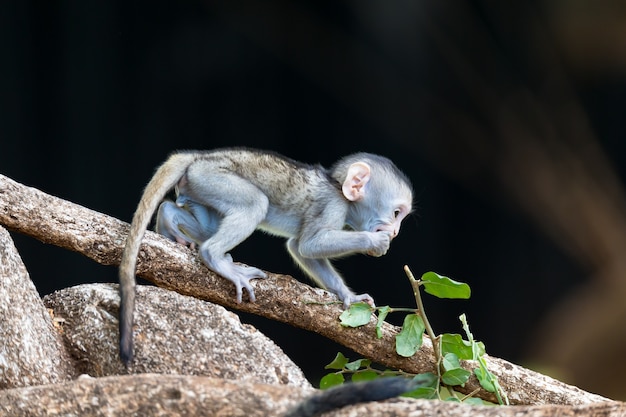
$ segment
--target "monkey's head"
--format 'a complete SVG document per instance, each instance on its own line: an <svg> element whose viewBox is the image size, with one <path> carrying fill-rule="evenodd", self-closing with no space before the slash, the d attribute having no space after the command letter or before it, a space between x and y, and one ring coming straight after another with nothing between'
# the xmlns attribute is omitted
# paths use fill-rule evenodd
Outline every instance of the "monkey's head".
<svg viewBox="0 0 626 417"><path fill-rule="evenodd" d="M408 178L387 158L377 155L365 153L358 153L344 158L336 163L331 170L331 176L340 183L343 195L349 202L349 210L346 220L346 225L354 231L387 232L393 240L398 234L402 220L412 211L413 192L411 184Z"/></svg>

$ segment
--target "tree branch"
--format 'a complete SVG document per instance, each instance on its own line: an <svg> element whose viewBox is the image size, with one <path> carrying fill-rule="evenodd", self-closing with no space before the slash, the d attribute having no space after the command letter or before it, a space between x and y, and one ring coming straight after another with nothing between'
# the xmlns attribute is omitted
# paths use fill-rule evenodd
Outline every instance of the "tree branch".
<svg viewBox="0 0 626 417"><path fill-rule="evenodd" d="M382 338L377 339L374 334L375 319L367 326L359 328L343 328L337 319L342 310L335 297L320 289L315 289L288 276L269 273L267 279L253 281L258 302L236 304L234 286L206 268L189 249L149 231L143 241L138 260L137 274L159 286L242 311L252 313L318 333L347 347L385 366L415 373L433 371L432 343L426 337L423 348L411 358L400 357L394 350L397 327L384 323ZM128 224L111 217L20 184L0 174L0 223L9 229L35 238L41 241L78 252L104 265L118 265L128 230ZM512 404L584 404L608 400L497 358L488 357L488 365L508 394ZM461 391L470 392L480 387L474 377ZM494 395L481 390L479 394L481 398L493 401ZM468 369L476 367L467 362Z"/></svg>
<svg viewBox="0 0 626 417"><path fill-rule="evenodd" d="M21 417L44 415L51 416L80 415L84 417L102 416L104 408L106 415L243 415L253 417L279 416L311 393L310 390L292 386L259 384L253 382L184 375L142 374L96 378L83 377L70 382L0 391L0 414ZM573 407L552 405L508 407L476 406L469 407L459 403L402 398L382 403L365 403L335 411L329 414L338 417L360 415L372 417L405 416L431 416L466 417L479 415L486 417L531 417L568 416L615 417L624 415L626 404L617 402L595 403Z"/></svg>

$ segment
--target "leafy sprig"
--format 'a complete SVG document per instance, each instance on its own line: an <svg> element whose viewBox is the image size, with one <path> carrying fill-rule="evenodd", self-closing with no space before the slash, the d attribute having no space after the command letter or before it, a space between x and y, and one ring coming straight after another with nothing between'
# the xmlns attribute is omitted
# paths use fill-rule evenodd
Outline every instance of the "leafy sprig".
<svg viewBox="0 0 626 417"><path fill-rule="evenodd" d="M482 403L479 399L457 396L453 389L454 386L463 386L470 379L472 373L461 366L461 361L467 360L477 361L478 367L473 371L483 389L495 394L500 404L508 404L508 399L498 382L497 377L487 370L485 358L485 345L481 342L475 341L464 314L460 318L467 340L460 335L447 333L436 336L426 315L420 291L423 286L425 292L438 298L459 299L468 299L471 295L470 286L433 272L425 272L420 279L415 279L409 268L405 266L405 272L412 286L416 302L418 308L393 308L389 306L373 307L365 303L355 303L340 315L341 325L348 327L359 327L369 323L373 314L377 313L376 336L382 338L382 324L390 313L407 312L401 330L395 337L397 355L412 357L422 346L424 333L428 334L433 344L437 374L427 373L416 375L397 370L379 370L373 367L371 361L367 359L351 361L339 352L335 358L326 368L335 371L323 377L320 384L322 389L344 383L345 379L344 375L350 374L353 381L363 381L382 377L403 375L419 380L419 388L405 395L418 398L436 398L449 400Z"/></svg>

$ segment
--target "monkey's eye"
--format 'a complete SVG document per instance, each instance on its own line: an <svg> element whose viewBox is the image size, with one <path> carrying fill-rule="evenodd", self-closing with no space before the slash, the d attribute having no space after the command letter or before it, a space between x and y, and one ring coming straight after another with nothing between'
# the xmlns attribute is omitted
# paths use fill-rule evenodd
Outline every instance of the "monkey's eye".
<svg viewBox="0 0 626 417"><path fill-rule="evenodd" d="M397 219L401 212L401 210L399 209L395 209L393 213L394 217L395 218Z"/></svg>

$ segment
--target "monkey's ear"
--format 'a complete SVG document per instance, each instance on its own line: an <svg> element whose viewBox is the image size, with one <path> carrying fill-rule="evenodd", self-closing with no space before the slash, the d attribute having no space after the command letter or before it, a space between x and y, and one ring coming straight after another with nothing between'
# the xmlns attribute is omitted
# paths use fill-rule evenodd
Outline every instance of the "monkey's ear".
<svg viewBox="0 0 626 417"><path fill-rule="evenodd" d="M370 179L370 169L369 165L363 162L356 162L349 166L346 178L343 183L342 187L342 191L346 199L350 201L356 201L361 200L364 196L364 186Z"/></svg>

